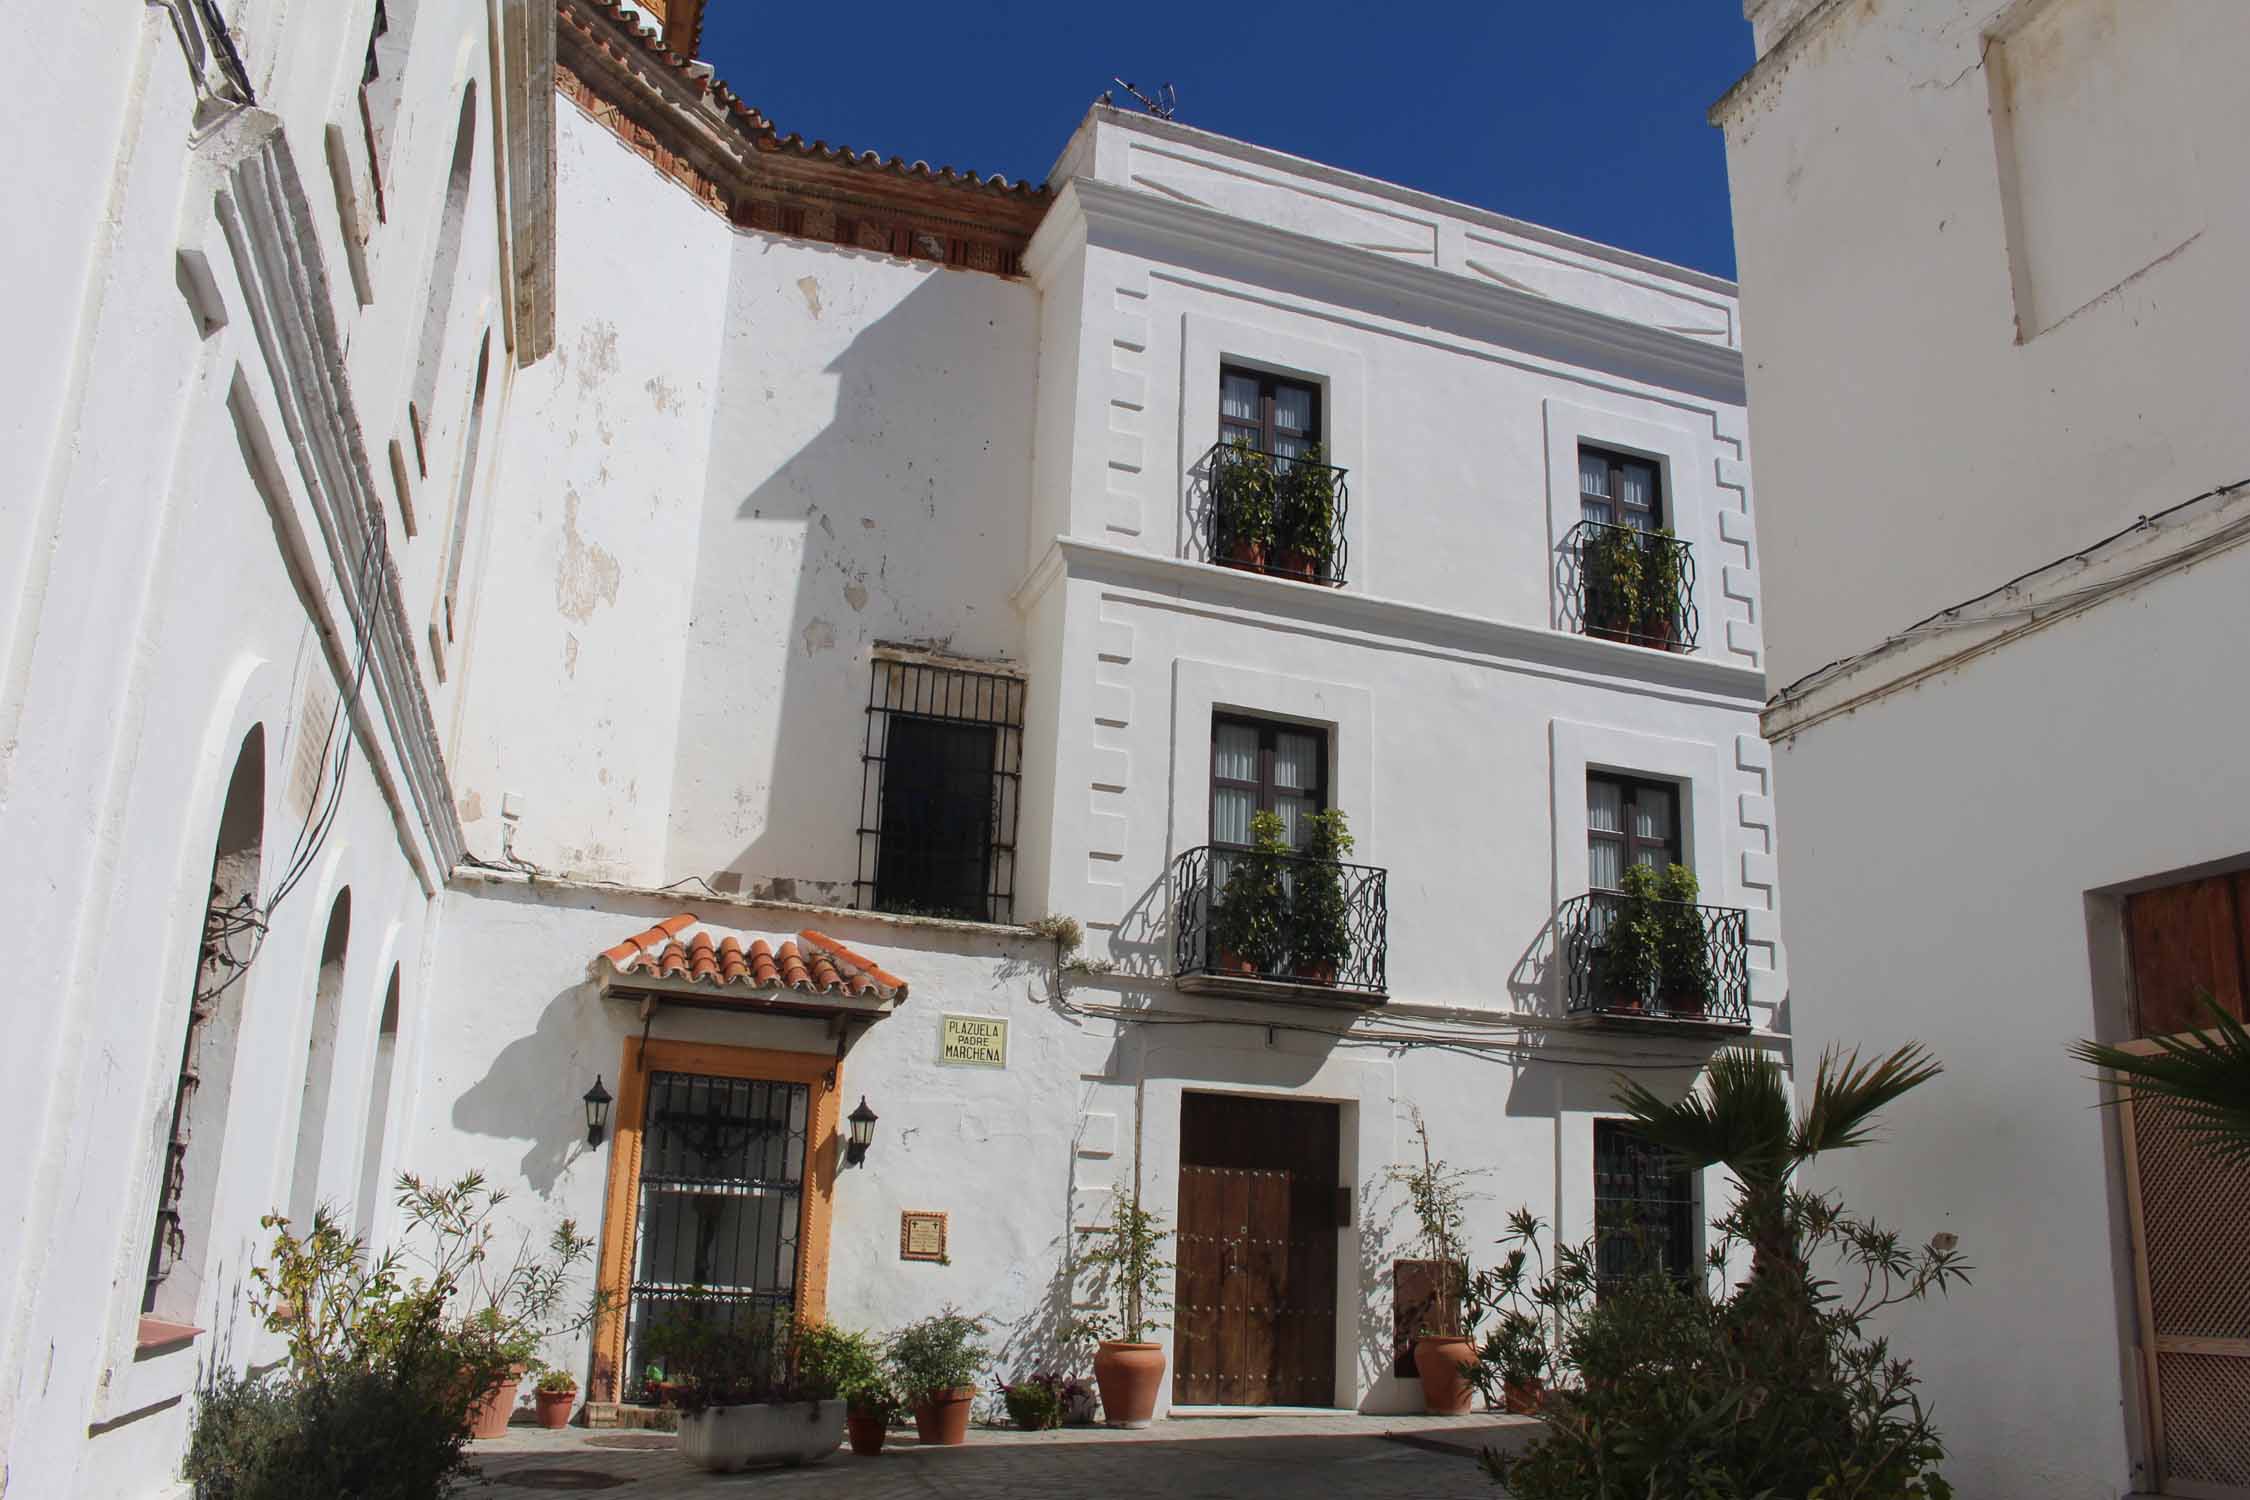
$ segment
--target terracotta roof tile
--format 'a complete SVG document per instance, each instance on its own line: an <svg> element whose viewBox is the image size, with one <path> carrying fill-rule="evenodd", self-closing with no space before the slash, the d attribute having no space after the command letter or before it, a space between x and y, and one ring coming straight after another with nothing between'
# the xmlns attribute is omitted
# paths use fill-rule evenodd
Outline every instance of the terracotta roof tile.
<svg viewBox="0 0 2250 1500"><path fill-rule="evenodd" d="M707 930L688 931L700 920L694 913L683 913L656 924L597 955L596 970L605 961L615 974L645 976L744 991L790 990L809 994L905 1000L908 984L831 937L809 930L797 934L800 941L782 940L777 948L765 938L752 938L747 946L734 934L715 937Z"/></svg>

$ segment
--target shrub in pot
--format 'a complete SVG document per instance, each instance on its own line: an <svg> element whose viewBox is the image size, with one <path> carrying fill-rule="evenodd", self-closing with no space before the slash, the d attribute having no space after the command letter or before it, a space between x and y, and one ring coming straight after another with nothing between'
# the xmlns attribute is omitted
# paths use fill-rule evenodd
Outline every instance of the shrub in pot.
<svg viewBox="0 0 2250 1500"><path fill-rule="evenodd" d="M1313 444L1277 472L1274 528L1278 568L1284 573L1310 581L1330 577L1335 551L1336 472L1325 463L1322 445Z"/></svg>
<svg viewBox="0 0 2250 1500"><path fill-rule="evenodd" d="M1219 875L1218 867L1223 861L1225 882L1213 898L1210 917L1211 937L1220 970L1254 975L1277 972L1288 950L1288 902L1286 878L1290 852L1283 841L1284 825L1279 815L1268 810L1252 813L1249 825L1252 849L1213 855L1215 881Z"/></svg>
<svg viewBox="0 0 2250 1500"><path fill-rule="evenodd" d="M1471 1376L1478 1359L1472 1324L1463 1311L1469 1285L1466 1265L1466 1175L1435 1156L1419 1109L1412 1114L1421 1161L1391 1166L1387 1179L1404 1189L1417 1226L1416 1253L1437 1268L1437 1287L1415 1336L1414 1361L1429 1413L1456 1414L1469 1410L1474 1389Z"/></svg>
<svg viewBox="0 0 2250 1500"><path fill-rule="evenodd" d="M950 1307L897 1331L890 1340L887 1357L895 1385L914 1413L919 1441L931 1445L955 1445L965 1442L970 1409L987 1357L984 1321Z"/></svg>
<svg viewBox="0 0 2250 1500"><path fill-rule="evenodd" d="M798 1372L806 1387L834 1394L846 1407L846 1430L855 1453L871 1455L881 1451L889 1425L903 1414L903 1406L885 1374L881 1345L866 1333L820 1324L805 1329L798 1339Z"/></svg>
<svg viewBox="0 0 2250 1500"><path fill-rule="evenodd" d="M804 1329L787 1324L772 1309L731 1309L700 1358L693 1379L677 1394L682 1416L679 1452L689 1462L710 1472L729 1472L776 1463L793 1467L827 1458L844 1440L847 1408L838 1397L835 1348L840 1339L818 1324Z"/></svg>
<svg viewBox="0 0 2250 1500"><path fill-rule="evenodd" d="M1644 642L1668 650L1679 649L1681 642L1681 594L1685 579L1683 549L1672 544L1674 534L1667 528L1639 534L1640 568L1637 617L1634 627Z"/></svg>
<svg viewBox="0 0 2250 1500"><path fill-rule="evenodd" d="M1550 1311L1559 1300L1574 1294L1578 1279L1591 1280L1590 1262L1564 1246L1559 1249L1565 1275L1550 1274L1541 1237L1547 1226L1526 1208L1509 1215L1508 1232L1499 1242L1505 1253L1497 1265L1478 1272L1471 1280L1468 1296L1472 1325L1489 1312L1498 1314L1482 1345L1471 1377L1488 1404L1518 1415L1537 1414L1544 1400L1546 1379L1550 1371Z"/></svg>
<svg viewBox="0 0 2250 1500"><path fill-rule="evenodd" d="M1084 1331L1099 1340L1093 1366L1107 1425L1137 1429L1150 1426L1165 1369L1164 1346L1146 1339L1171 1307L1164 1294L1171 1263L1162 1255L1170 1233L1159 1216L1142 1208L1137 1192L1116 1202L1108 1224L1086 1231L1078 1268L1093 1277L1092 1291L1103 1307L1081 1320Z"/></svg>
<svg viewBox="0 0 2250 1500"><path fill-rule="evenodd" d="M1620 878L1621 895L1610 910L1608 925L1592 956L1592 980L1598 1007L1609 1012L1640 1013L1656 994L1662 979L1665 930L1661 901L1661 880L1655 869L1635 863L1624 870Z"/></svg>
<svg viewBox="0 0 2250 1500"><path fill-rule="evenodd" d="M1590 527L1581 548L1582 623L1588 635L1624 642L1639 633L1645 612L1644 552L1639 533L1629 526L1598 525Z"/></svg>
<svg viewBox="0 0 2250 1500"><path fill-rule="evenodd" d="M1666 1014L1691 1018L1704 1016L1716 985L1700 908L1696 905L1700 892L1699 882L1690 868L1674 863L1659 878L1658 895L1662 904L1654 911L1660 974L1657 991Z"/></svg>
<svg viewBox="0 0 2250 1500"><path fill-rule="evenodd" d="M1355 847L1344 812L1334 809L1310 815L1306 859L1294 870L1294 892L1289 905L1287 941L1295 978L1331 985L1351 958L1350 914L1341 862Z"/></svg>
<svg viewBox="0 0 2250 1500"><path fill-rule="evenodd" d="M1010 1421L1022 1431L1040 1431L1058 1428L1063 1424L1063 1406L1059 1380L1040 1373L1021 1381L999 1385L1002 1400Z"/></svg>
<svg viewBox="0 0 2250 1500"><path fill-rule="evenodd" d="M1237 437L1213 460L1210 473L1216 560L1261 570L1267 566L1275 535L1277 492L1277 479L1272 458Z"/></svg>
<svg viewBox="0 0 2250 1500"><path fill-rule="evenodd" d="M548 1369L539 1378L534 1389L534 1398L537 1421L542 1428L559 1429L567 1426L576 1400L577 1385L574 1377L564 1370Z"/></svg>

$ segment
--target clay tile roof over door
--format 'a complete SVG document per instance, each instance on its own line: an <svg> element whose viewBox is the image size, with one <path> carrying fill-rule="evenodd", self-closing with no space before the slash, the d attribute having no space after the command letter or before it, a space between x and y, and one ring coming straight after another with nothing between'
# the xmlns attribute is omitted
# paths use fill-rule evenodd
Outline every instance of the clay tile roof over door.
<svg viewBox="0 0 2250 1500"><path fill-rule="evenodd" d="M907 997L907 983L836 940L809 928L776 944L761 936L745 941L731 934L715 938L709 930L688 931L700 920L694 913L683 913L664 920L604 951L594 961L596 977L630 977L642 981L666 981L668 986L702 986L743 995L794 993L902 1003Z"/></svg>

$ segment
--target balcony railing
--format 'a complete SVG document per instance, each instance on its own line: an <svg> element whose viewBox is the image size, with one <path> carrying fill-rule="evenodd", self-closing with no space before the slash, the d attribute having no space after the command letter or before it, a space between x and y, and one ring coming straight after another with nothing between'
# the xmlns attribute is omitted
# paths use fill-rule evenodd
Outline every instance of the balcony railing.
<svg viewBox="0 0 2250 1500"><path fill-rule="evenodd" d="M1287 457L1236 444L1215 444L1198 464L1201 530L1209 562L1336 587L1345 581L1346 554L1345 521L1349 500L1345 469L1317 461L1317 445L1308 456Z"/></svg>
<svg viewBox="0 0 2250 1500"><path fill-rule="evenodd" d="M1566 534L1562 567L1565 616L1579 633L1676 652L1693 650L1700 621L1694 602L1695 570L1691 545L1667 533L1583 520Z"/></svg>
<svg viewBox="0 0 2250 1500"><path fill-rule="evenodd" d="M1175 904L1175 972L1185 989L1239 989L1245 992L1294 991L1301 997L1351 1004L1380 1004L1387 995L1387 870L1296 855L1265 855L1238 848L1205 846L1188 850L1173 863L1172 888Z"/></svg>
<svg viewBox="0 0 2250 1500"><path fill-rule="evenodd" d="M1737 1029L1750 1027L1747 916L1743 910L1596 893L1565 901L1556 918L1557 952L1566 981L1566 1014L1618 1022Z"/></svg>

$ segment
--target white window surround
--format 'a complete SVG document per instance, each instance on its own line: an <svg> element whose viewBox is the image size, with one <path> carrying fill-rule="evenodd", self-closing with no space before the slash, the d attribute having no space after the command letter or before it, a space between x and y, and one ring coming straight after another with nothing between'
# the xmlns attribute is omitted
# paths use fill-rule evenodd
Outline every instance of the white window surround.
<svg viewBox="0 0 2250 1500"><path fill-rule="evenodd" d="M1167 860L1209 842L1211 720L1215 710L1324 727L1330 734L1330 805L1346 813L1356 842L1355 861L1380 865L1373 800L1373 694L1366 688L1290 676L1273 672L1180 658L1174 661L1173 682L1171 815Z"/></svg>
<svg viewBox="0 0 2250 1500"><path fill-rule="evenodd" d="M1659 421L1548 398L1544 404L1547 458L1547 496L1550 531L1550 618L1554 629L1575 629L1565 616L1561 585L1564 540L1582 518L1578 460L1581 443L1649 459L1659 464L1666 525L1692 548L1695 573L1693 600L1701 622L1695 656L1725 658L1725 621L1718 588L1722 560L1716 515L1717 442L1706 414L1699 430L1690 413L1678 413L1678 421Z"/></svg>
<svg viewBox="0 0 2250 1500"><path fill-rule="evenodd" d="M1316 383L1322 390L1321 439L1326 463L1348 470L1349 503L1345 515L1346 590L1360 589L1367 559L1366 499L1372 488L1365 473L1367 384L1364 356L1346 347L1195 312L1182 313L1182 351L1179 484L1174 513L1176 557L1201 559L1200 544L1193 534L1191 466L1218 441L1219 371L1225 363Z"/></svg>
<svg viewBox="0 0 2250 1500"><path fill-rule="evenodd" d="M1586 783L1589 772L1608 772L1677 782L1681 788L1682 862L1697 874L1705 904L1738 905L1726 879L1722 754L1719 745L1676 739L1556 718L1550 721L1553 808L1555 905L1588 890L1589 860L1586 835Z"/></svg>

